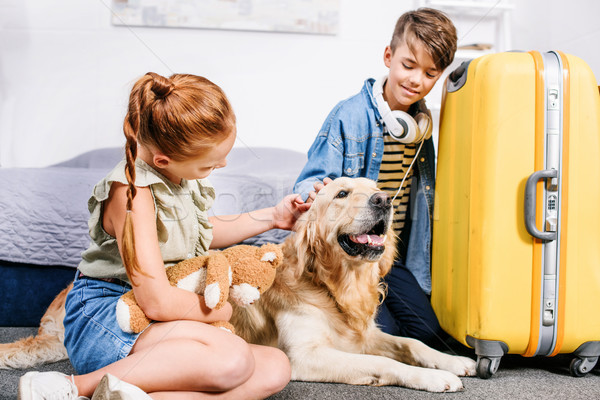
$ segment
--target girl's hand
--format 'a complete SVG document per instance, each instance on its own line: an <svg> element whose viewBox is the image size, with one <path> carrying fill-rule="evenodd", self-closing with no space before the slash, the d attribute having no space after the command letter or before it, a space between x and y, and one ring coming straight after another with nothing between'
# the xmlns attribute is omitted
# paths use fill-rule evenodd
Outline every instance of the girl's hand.
<svg viewBox="0 0 600 400"><path fill-rule="evenodd" d="M308 210L311 206L318 192L326 185L333 180L329 178L325 178L322 183L318 182L314 184L315 190L310 192L309 196L305 203L299 195L293 194L286 196L274 209L273 228L291 230L299 216Z"/></svg>
<svg viewBox="0 0 600 400"><path fill-rule="evenodd" d="M291 230L299 216L305 212L310 208L311 203L305 203L298 194L290 194L282 199L282 201L273 208L273 228L278 229Z"/></svg>
<svg viewBox="0 0 600 400"><path fill-rule="evenodd" d="M271 229L275 229L292 230L298 218L311 207L313 201L318 191L327 184L333 180L326 178L322 182L314 183L315 190L311 192L309 198L305 201L297 194L291 194L283 198L280 203L275 206L257 210L242 214L223 216L211 216L209 219L213 226L213 239L210 246L211 249L215 249L222 248L236 244L242 241Z"/></svg>

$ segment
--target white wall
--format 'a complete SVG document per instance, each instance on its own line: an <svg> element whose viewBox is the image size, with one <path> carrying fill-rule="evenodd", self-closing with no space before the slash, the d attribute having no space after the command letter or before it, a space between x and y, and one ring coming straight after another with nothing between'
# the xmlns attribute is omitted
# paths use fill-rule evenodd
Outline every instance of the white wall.
<svg viewBox="0 0 600 400"><path fill-rule="evenodd" d="M263 32L189 29L131 28L110 25L110 0L4 0L0 5L0 162L2 166L42 166L57 162L94 148L123 145L124 141L121 128L129 91L135 79L150 70L163 74L183 72L206 76L225 89L238 117L238 146L276 146L307 151L329 110L340 100L360 90L363 80L372 74L379 75L386 72L382 62L383 48L389 40L396 16L410 8L410 2L379 0L369 2L341 1L340 34L333 36ZM386 10L375 20L364 17L370 9Z"/></svg>
<svg viewBox="0 0 600 400"><path fill-rule="evenodd" d="M513 48L518 49L529 50L533 49L542 51L559 50L579 57L586 61L591 68L598 82L600 82L600 30L599 26L600 8L600 0L574 0L570 1L552 0L514 0L517 4L512 21L513 32L512 36Z"/></svg>
<svg viewBox="0 0 600 400"><path fill-rule="evenodd" d="M338 101L359 91L365 78L381 76L385 72L382 57L384 47L389 41L396 17L416 4L411 1L383 0L360 1L340 0L340 30L336 36L215 30L116 27L110 24L110 0L1 0L0 5L0 165L25 167L46 166L95 148L121 146L124 142L121 128L129 91L133 82L148 70L164 74L184 72L206 76L221 86L229 96L238 117L238 146L274 146L307 151L328 112ZM513 48L559 49L582 57L592 65L596 76L600 77L599 31L594 20L600 13L598 0L579 0L566 4L559 0L515 0L518 4L514 14ZM464 25L458 30L462 44L477 41L476 31Z"/></svg>

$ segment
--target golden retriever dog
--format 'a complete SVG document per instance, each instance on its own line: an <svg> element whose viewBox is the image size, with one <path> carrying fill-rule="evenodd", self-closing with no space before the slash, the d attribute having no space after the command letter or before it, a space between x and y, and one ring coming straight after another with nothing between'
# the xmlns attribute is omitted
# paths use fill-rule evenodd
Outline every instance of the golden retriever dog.
<svg viewBox="0 0 600 400"><path fill-rule="evenodd" d="M475 375L475 362L469 358L450 355L434 350L417 340L393 336L382 332L375 323L375 316L385 290L381 283L382 277L390 270L396 251L396 239L391 227L393 210L389 196L377 189L375 182L367 179L338 178L324 187L319 193L309 211L302 215L295 226L295 232L283 243L284 263L280 267L272 287L253 305L243 308L235 308L232 322L238 334L249 342L280 347L291 361L293 380L343 383L357 385L395 385L434 392L455 391L462 389L461 376ZM42 320L46 322L36 337L9 344L0 345L0 367L22 368L67 357L61 342L64 293L62 299L55 300Z"/></svg>
<svg viewBox="0 0 600 400"><path fill-rule="evenodd" d="M418 340L393 336L380 331L375 322L375 316L384 291L380 280L390 270L396 251L396 240L391 224L393 212L389 195L378 190L374 181L362 178L338 178L321 189L309 211L300 217L294 228L295 232L283 243L284 263L280 267L272 287L252 306L235 309L232 321L237 333L249 342L277 346L285 352L290 359L292 370L292 380L342 383L358 385L395 385L436 392L461 390L462 383L458 376L475 376L475 362L469 358L449 355L430 348Z"/></svg>

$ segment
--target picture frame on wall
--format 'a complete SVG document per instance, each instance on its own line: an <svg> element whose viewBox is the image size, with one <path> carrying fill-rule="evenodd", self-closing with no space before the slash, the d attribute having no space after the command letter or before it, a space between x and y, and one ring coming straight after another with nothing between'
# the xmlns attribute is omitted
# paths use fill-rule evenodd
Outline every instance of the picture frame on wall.
<svg viewBox="0 0 600 400"><path fill-rule="evenodd" d="M118 26L133 26L242 30L250 30L272 32L291 32L313 34L334 35L338 33L339 17L339 0L112 0L112 24Z"/></svg>

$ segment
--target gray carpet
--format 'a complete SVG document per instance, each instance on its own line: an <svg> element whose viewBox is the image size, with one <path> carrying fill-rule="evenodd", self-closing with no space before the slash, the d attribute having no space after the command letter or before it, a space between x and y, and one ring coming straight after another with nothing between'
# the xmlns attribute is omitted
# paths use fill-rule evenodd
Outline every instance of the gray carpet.
<svg viewBox="0 0 600 400"><path fill-rule="evenodd" d="M303 382L292 382L280 393L270 398L272 400L304 399L325 400L341 399L346 400L381 399L449 399L454 400L493 399L530 399L534 400L549 399L600 399L600 371L598 367L583 378L570 377L568 366L572 358L564 354L553 358L525 358L513 355L503 357L498 373L488 380L482 380L478 378L463 378L464 391L457 393L434 394L396 387L367 387L346 385ZM18 379L27 371L17 370L0 370L0 399L16 399ZM28 336L35 333L35 328L0 328L0 342L11 342L19 338ZM42 366L39 370L56 370L69 374L74 373L73 368L68 361ZM472 350L456 345L450 351L463 355L474 357Z"/></svg>

